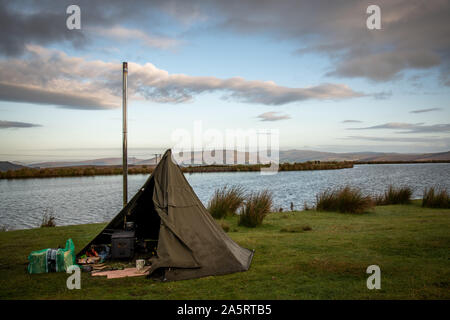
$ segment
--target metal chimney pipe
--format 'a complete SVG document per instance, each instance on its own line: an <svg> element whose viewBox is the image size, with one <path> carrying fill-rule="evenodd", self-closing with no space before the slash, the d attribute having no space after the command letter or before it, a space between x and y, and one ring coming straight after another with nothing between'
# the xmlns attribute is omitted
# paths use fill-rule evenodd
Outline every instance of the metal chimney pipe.
<svg viewBox="0 0 450 320"><path fill-rule="evenodd" d="M128 69L127 62L123 62L123 206L125 207L127 204L128 193L127 190L127 177L128 173L127 154L127 79Z"/></svg>

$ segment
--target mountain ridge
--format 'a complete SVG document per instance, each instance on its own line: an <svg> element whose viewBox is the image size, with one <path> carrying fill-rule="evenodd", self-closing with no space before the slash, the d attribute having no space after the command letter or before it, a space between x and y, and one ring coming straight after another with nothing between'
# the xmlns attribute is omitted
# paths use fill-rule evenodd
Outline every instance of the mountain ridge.
<svg viewBox="0 0 450 320"><path fill-rule="evenodd" d="M450 151L433 153L405 153L363 152L351 152L341 153L306 150L289 149L291 150L280 150L279 155L279 162L296 162L319 161L346 161L369 162L393 162L397 161L401 162L438 161L450 161ZM0 171L15 170L27 167L34 168L70 167L83 166L118 166L122 164L122 157L111 157L109 158L102 158L89 160L75 161L54 161L34 163L27 165L19 165L9 161L0 161ZM132 166L151 165L155 165L155 157L147 159L141 159L134 157L128 157L128 164ZM202 156L200 151L196 151L193 156L197 163L201 163ZM236 152L238 159L247 159L249 152ZM232 158L234 151L230 150L226 150L227 159ZM260 157L261 163L269 163L270 157ZM253 158L256 159L256 155L252 154ZM224 151L218 150L219 153Z"/></svg>

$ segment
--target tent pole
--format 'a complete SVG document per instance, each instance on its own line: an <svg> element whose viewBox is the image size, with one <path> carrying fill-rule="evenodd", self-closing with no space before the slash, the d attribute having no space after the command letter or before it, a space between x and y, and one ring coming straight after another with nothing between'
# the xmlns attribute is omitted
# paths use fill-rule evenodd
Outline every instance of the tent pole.
<svg viewBox="0 0 450 320"><path fill-rule="evenodd" d="M127 177L128 173L127 154L127 77L128 71L127 62L123 62L123 206L125 207L128 201L127 200L128 196L127 191Z"/></svg>

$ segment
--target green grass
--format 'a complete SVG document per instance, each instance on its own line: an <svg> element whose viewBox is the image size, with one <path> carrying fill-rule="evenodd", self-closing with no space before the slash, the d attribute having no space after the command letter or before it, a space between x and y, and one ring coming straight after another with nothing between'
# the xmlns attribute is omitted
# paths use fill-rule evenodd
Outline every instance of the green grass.
<svg viewBox="0 0 450 320"><path fill-rule="evenodd" d="M0 232L0 299L450 299L450 269L449 262L450 232L450 209L421 208L421 201L414 201L408 205L392 205L377 207L367 214L359 215L312 211L268 214L262 226L255 228L247 228L237 225L237 216L225 219L230 226L229 236L242 246L256 250L250 270L242 273L174 282L157 282L143 278L108 279L91 277L88 273L82 273L81 290L68 290L65 285L67 277L65 273L30 275L26 273L27 257L30 251L64 244L68 237L73 239L77 248L82 248L105 224L84 225L4 232ZM373 264L379 265L381 269L381 290L368 290L366 286L366 267ZM312 230L300 233L279 231L294 225L309 225Z"/></svg>

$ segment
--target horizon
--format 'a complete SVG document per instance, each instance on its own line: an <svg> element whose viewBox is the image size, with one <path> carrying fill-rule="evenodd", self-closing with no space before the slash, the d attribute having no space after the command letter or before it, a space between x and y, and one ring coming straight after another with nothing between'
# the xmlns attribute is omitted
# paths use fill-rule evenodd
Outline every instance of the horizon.
<svg viewBox="0 0 450 320"><path fill-rule="evenodd" d="M260 4L247 0L236 3L169 0L162 3L146 2L103 4L82 0L77 3L80 9L80 29L69 29L66 23L71 16L65 12L70 2L26 1L18 3L0 2L0 12L7 22L1 31L3 36L0 46L0 161L31 162L84 160L121 156L122 115L121 102L122 61L128 61L128 144L130 157L147 157L151 150L162 150L175 147L174 132L183 130L192 134L199 120L207 130L279 130L279 150L308 150L337 153L374 152L393 153L436 153L450 151L450 47L448 15L450 4L443 2L421 3L378 1L381 12L381 29L369 29L367 25L369 1L351 1L343 3L287 1L282 5L270 1ZM432 36L423 29L423 23L433 30Z"/></svg>
<svg viewBox="0 0 450 320"><path fill-rule="evenodd" d="M86 150L80 149L84 152L79 155L75 156L72 154L68 156L68 149L63 149L59 155L53 154L51 155L45 154L45 156L29 155L24 156L24 160L14 160L16 156L10 156L0 160L2 161L25 165L30 165L42 163L48 163L79 162L96 160L117 159L122 159L122 150L118 148L114 149L104 149L103 150L95 149L97 151L103 151L103 153L99 153L98 156L85 154ZM280 149L279 152L288 152L292 151L303 152L312 152L338 154L387 154L411 155L448 153L450 150L438 152L400 152L390 151L390 152L374 151L337 152L311 149ZM154 159L156 152L159 156L165 153L169 148L165 149L136 148L128 150L128 159L135 159L141 161ZM214 149L204 149L204 152L211 151ZM202 152L200 150L192 150L196 153ZM226 151L234 151L228 149ZM220 152L224 150L216 150ZM77 152L77 149L72 150Z"/></svg>

